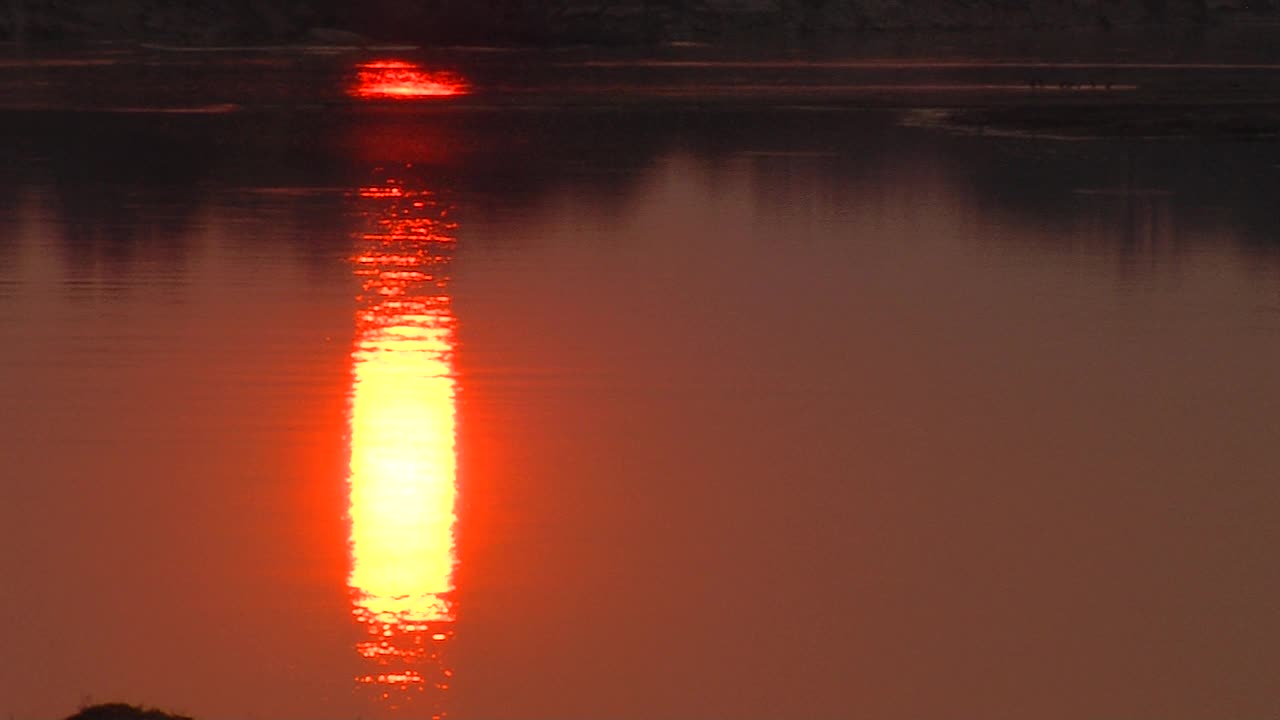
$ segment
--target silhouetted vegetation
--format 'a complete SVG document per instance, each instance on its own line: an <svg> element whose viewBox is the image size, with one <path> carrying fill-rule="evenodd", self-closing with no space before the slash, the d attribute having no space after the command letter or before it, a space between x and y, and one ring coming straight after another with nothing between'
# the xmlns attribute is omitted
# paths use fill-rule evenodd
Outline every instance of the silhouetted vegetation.
<svg viewBox="0 0 1280 720"><path fill-rule="evenodd" d="M156 709L122 703L104 703L83 708L74 715L70 716L65 720L194 720L188 716L172 714Z"/></svg>

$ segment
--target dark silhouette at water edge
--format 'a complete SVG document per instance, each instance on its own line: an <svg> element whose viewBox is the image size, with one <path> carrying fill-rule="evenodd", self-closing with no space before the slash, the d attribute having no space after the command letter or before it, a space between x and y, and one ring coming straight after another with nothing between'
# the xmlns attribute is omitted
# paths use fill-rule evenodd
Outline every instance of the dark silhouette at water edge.
<svg viewBox="0 0 1280 720"><path fill-rule="evenodd" d="M94 705L83 708L73 715L69 716L66 720L194 720L189 716L173 714L156 709L116 702L99 704Z"/></svg>

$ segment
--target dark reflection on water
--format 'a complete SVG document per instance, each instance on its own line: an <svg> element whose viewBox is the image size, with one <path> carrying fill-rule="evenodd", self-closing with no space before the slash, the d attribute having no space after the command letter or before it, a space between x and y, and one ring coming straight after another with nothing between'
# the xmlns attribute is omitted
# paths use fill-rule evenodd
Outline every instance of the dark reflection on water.
<svg viewBox="0 0 1280 720"><path fill-rule="evenodd" d="M388 113L375 119L341 113L217 118L93 117L95 133L76 132L80 116L36 113L6 116L7 132L24 139L8 166L16 170L38 162L36 173L50 184L72 244L111 257L159 235L176 244L190 239L184 229L212 193L246 186L251 192L292 194L298 221L323 227L334 218L316 217L333 203L307 203L322 190L337 191L352 163L401 162L402 156L451 170L460 188L504 206L534 204L568 184L604 203L622 203L640 178L636 171L673 150L692 149L711 171L744 156L784 172L797 162L831 188L875 188L922 170L944 173L976 203L1008 212L1030 223L1064 224L1099 209L1141 214L1165 197L1179 224L1218 224L1229 209L1231 224L1259 249L1276 244L1277 209L1271 199L1279 174L1272 147L1235 143L1041 143L1023 140L931 137L894 129L891 114L786 111L652 112L634 108L563 113L541 110L438 114ZM306 232L288 235L286 241L311 244L334 241ZM152 205L141 227L128 218L143 203ZM33 178L13 172L7 182L19 187Z"/></svg>
<svg viewBox="0 0 1280 720"><path fill-rule="evenodd" d="M1280 152L1274 144L1076 143L940 135L897 126L891 113L766 109L427 109L387 106L181 115L0 113L0 189L0 513L1 715L64 716L84 697L150 702L201 717L352 717L394 713L353 693L353 677L430 695L423 716L444 708L432 687L446 683L450 717L1257 717L1276 705L1278 575L1273 561L1280 465L1272 422L1280 395L1280 261L1274 200ZM355 520L356 447L366 440L397 467L368 472L383 519ZM371 546L389 558L379 579L357 578L358 555ZM431 495L429 503L390 503L377 489ZM386 647L367 628L393 631Z"/></svg>

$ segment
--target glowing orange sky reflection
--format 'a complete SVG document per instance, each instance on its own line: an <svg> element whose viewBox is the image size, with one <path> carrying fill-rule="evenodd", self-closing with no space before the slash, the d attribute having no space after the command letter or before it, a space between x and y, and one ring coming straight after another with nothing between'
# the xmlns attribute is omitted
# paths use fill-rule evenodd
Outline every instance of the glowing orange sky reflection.
<svg viewBox="0 0 1280 720"><path fill-rule="evenodd" d="M429 71L414 63L395 60L384 60L358 64L355 83L350 92L357 98L372 99L405 99L462 95L468 93L468 86L462 78L452 73L443 71Z"/></svg>
<svg viewBox="0 0 1280 720"><path fill-rule="evenodd" d="M446 288L454 225L445 219L449 210L429 192L405 187L392 177L359 190L370 224L350 262L361 284L352 369L349 488L352 614L364 631L355 649L368 663L366 671L356 677L357 685L372 689L391 711L427 703L430 717L440 717L452 672L443 658L456 618L452 597L455 564L454 534L456 519L456 387L453 359L455 322Z"/></svg>

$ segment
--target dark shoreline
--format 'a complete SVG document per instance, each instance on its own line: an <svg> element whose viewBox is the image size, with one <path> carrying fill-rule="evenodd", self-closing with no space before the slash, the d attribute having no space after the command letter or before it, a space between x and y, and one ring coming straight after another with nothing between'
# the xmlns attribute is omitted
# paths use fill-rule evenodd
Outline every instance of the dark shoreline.
<svg viewBox="0 0 1280 720"><path fill-rule="evenodd" d="M358 56L400 51L474 75L473 95L444 103L387 105L415 112L434 112L434 108L464 110L586 109L683 112L770 108L844 111L870 109L901 111L907 124L973 134L1001 134L1063 139L1108 137L1266 139L1280 137L1280 48L1272 41L1280 26L1237 19L1200 25L1175 22L1030 31L967 29L878 29L797 36L789 32L770 35L768 25L712 42L675 41L658 44L529 44L405 43L333 29L292 30L280 39L259 35L220 45L194 35L101 39L85 36L46 42L0 43L0 68L35 74L29 101L21 92L0 101L5 111L141 111L182 113L330 111L353 107L343 95L263 98L211 86L218 92L174 95L171 108L144 94L131 100L94 96L95 83L76 80L59 95L58 63L143 64L154 77L168 64L191 66L173 86L187 88L241 56L312 57L300 63L324 63L326 55ZM284 83L292 81L287 70L273 70Z"/></svg>
<svg viewBox="0 0 1280 720"><path fill-rule="evenodd" d="M509 45L595 44L600 45L658 45L671 42L784 41L803 43L839 42L884 32L940 33L1118 31L1201 31L1233 27L1263 27L1280 23L1280 4L1271 0L1089 0L1070 2L1039 2L1031 0L924 0L908 3L879 0L477 0L465 3L442 0L370 0L360 3L335 0L0 0L0 40L42 43L124 41L207 45L299 42L311 36L337 33L395 43Z"/></svg>

